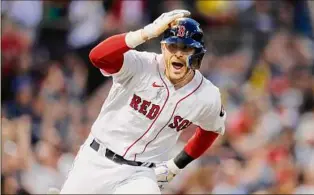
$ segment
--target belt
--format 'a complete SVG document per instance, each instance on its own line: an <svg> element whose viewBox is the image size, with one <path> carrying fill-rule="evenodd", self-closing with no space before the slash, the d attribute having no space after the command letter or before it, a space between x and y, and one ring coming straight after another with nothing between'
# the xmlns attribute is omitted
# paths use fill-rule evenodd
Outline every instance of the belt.
<svg viewBox="0 0 314 195"><path fill-rule="evenodd" d="M156 166L155 163L147 162L132 161L130 160L125 159L121 156L117 154L111 150L107 148L106 147L105 155L107 158L113 161L118 164L124 164L134 166L141 166L145 167L152 168ZM94 138L92 142L89 146L97 152L98 152L100 148L100 143L98 143Z"/></svg>

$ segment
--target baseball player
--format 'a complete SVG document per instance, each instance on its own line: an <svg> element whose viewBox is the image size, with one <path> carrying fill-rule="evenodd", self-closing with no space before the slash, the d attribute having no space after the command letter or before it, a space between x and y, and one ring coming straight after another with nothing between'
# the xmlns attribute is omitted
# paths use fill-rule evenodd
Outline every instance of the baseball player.
<svg viewBox="0 0 314 195"><path fill-rule="evenodd" d="M205 152L219 135L224 133L224 123L226 115L222 108L219 89L201 75L199 70L205 51L202 30L196 21L187 17L191 13L185 10L176 10L163 14L152 23L139 30L113 36L108 38L92 49L89 56L93 65L100 69L102 75L113 77L113 84L108 96L103 105L98 117L92 127L90 135L80 149L62 189L60 194L67 193L75 194L80 193L127 194L131 193L140 194L161 194L160 189L186 166ZM194 135L179 154L169 160L169 152L175 144L181 132L193 123L198 126ZM147 52L140 52L133 49L139 45L162 34L161 47L162 54Z"/></svg>

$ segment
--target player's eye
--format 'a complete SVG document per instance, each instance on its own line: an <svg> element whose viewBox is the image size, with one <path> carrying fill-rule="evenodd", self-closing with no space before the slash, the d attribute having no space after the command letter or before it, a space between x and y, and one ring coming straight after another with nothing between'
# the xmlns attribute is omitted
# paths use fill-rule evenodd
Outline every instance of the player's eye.
<svg viewBox="0 0 314 195"><path fill-rule="evenodd" d="M166 46L169 52L174 53L175 53L180 50L182 52L185 54L189 54L193 53L195 49L192 47L188 46L184 44L180 44L170 43L171 44L166 44Z"/></svg>
<svg viewBox="0 0 314 195"><path fill-rule="evenodd" d="M181 50L186 53L190 53L194 51L194 49L195 48L184 45Z"/></svg>
<svg viewBox="0 0 314 195"><path fill-rule="evenodd" d="M166 46L169 51L169 52L174 53L178 50L178 45L176 44L170 43L172 44L166 44Z"/></svg>

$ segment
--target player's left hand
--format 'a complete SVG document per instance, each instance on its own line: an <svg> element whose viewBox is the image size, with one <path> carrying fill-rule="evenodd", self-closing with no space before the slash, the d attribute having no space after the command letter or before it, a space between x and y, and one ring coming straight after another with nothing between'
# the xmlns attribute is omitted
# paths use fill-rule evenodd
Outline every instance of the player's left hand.
<svg viewBox="0 0 314 195"><path fill-rule="evenodd" d="M154 170L156 175L158 184L160 189L163 189L167 183L169 183L180 171L180 170L175 164L172 158L171 160L157 164Z"/></svg>

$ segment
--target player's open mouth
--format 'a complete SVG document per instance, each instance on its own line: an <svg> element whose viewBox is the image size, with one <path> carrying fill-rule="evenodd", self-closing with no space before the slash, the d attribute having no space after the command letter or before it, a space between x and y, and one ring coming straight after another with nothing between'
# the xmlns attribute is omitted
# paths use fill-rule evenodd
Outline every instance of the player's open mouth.
<svg viewBox="0 0 314 195"><path fill-rule="evenodd" d="M172 62L172 66L177 70L181 69L184 65L183 63L176 62Z"/></svg>

